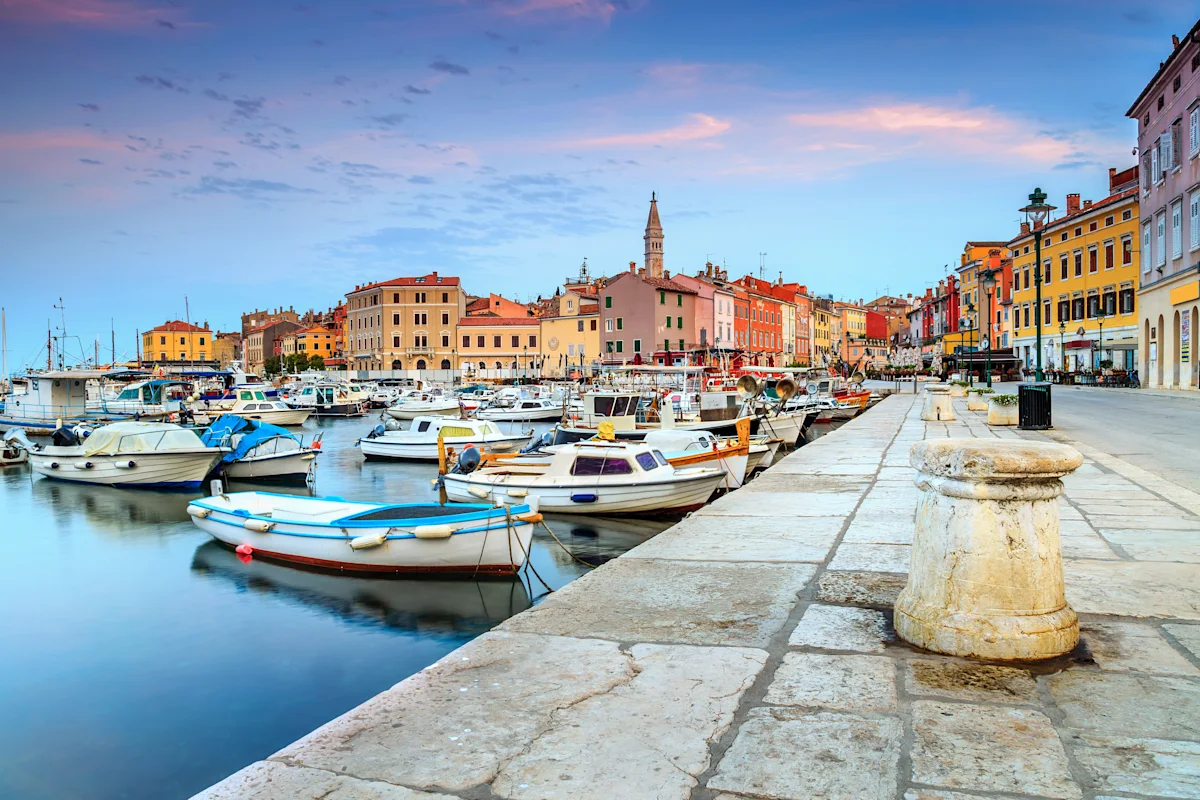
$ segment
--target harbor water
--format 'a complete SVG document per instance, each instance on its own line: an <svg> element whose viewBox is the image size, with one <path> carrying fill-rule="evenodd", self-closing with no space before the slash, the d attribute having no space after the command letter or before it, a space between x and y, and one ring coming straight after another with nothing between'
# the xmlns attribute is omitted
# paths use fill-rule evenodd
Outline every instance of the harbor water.
<svg viewBox="0 0 1200 800"><path fill-rule="evenodd" d="M31 800L183 798L262 758L406 677L544 597L547 589L527 570L517 579L351 577L250 559L247 564L194 527L184 509L194 494L115 489L34 478L26 468L0 469L0 622L0 798ZM365 461L353 442L377 422L370 418L308 421L303 433L325 432L312 493L383 502L435 501L433 464ZM549 516L548 525L578 558L599 565L666 529L673 521ZM559 588L588 570L539 530L532 552L531 565L550 588ZM242 484L232 490L311 491Z"/></svg>

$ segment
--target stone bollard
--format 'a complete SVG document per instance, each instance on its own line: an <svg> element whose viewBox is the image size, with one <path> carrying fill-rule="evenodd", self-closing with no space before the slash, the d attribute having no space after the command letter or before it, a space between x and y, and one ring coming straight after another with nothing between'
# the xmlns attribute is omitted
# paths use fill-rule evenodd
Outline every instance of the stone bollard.
<svg viewBox="0 0 1200 800"><path fill-rule="evenodd" d="M925 421L951 421L955 419L949 387L945 386L931 386L926 388L921 418Z"/></svg>
<svg viewBox="0 0 1200 800"><path fill-rule="evenodd" d="M925 649L945 654L995 660L1035 660L1055 657L1073 650L1079 639L1078 619L1065 598L1057 500L1062 491L1061 477L1079 468L1083 459L1077 450L1062 444L988 439L963 438L925 440L914 445L909 456L923 494L918 506L909 577L895 604L894 626L900 638Z"/></svg>

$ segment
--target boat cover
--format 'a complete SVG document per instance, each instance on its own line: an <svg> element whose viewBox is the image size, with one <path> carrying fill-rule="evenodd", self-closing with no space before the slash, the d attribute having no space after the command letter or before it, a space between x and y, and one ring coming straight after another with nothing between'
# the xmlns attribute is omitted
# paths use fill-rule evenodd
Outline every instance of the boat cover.
<svg viewBox="0 0 1200 800"><path fill-rule="evenodd" d="M233 449L222 458L222 463L232 463L249 455L255 448L272 439L281 438L294 441L297 449L301 440L285 429L256 420L245 419L231 414L223 414L212 423L200 437L205 446L212 447L228 446Z"/></svg>
<svg viewBox="0 0 1200 800"><path fill-rule="evenodd" d="M203 447L194 431L169 423L135 422L121 422L104 426L91 433L83 443L84 455L114 455L120 453L150 452L172 450L195 450Z"/></svg>

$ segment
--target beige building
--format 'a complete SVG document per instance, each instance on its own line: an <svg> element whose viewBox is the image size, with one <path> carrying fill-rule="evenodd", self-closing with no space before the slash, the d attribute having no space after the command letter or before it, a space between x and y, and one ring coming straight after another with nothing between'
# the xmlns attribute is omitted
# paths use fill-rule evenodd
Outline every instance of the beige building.
<svg viewBox="0 0 1200 800"><path fill-rule="evenodd" d="M540 320L532 317L504 317L474 316L460 318L457 328L457 366L464 371L481 371L502 370L515 371L533 376L537 374L540 358Z"/></svg>
<svg viewBox="0 0 1200 800"><path fill-rule="evenodd" d="M466 300L458 278L441 276L434 272L421 277L404 277L358 287L347 295L345 354L348 369L366 370L451 369L455 359L456 327L465 314Z"/></svg>
<svg viewBox="0 0 1200 800"><path fill-rule="evenodd" d="M600 315L598 298L568 290L557 297L557 307L552 315L540 319L540 341L539 356L544 367L543 374L548 377L560 377L569 376L573 369L577 371L590 366L600 358Z"/></svg>
<svg viewBox="0 0 1200 800"><path fill-rule="evenodd" d="M241 336L238 332L216 332L213 338L212 358L224 369L232 361L240 358Z"/></svg>

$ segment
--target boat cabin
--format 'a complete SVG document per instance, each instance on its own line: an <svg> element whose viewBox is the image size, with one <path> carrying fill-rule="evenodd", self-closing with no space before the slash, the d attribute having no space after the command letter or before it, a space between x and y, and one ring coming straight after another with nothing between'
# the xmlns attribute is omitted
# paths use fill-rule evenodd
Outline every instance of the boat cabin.
<svg viewBox="0 0 1200 800"><path fill-rule="evenodd" d="M632 431L637 429L636 419L641 397L640 393L624 392L589 392L583 396L583 413L579 421L579 426L593 428L604 422L612 422L615 431Z"/></svg>
<svg viewBox="0 0 1200 800"><path fill-rule="evenodd" d="M87 380L102 377L104 373L92 371L59 371L27 375L27 392L9 395L4 398L4 417L15 420L50 421L84 417L87 413Z"/></svg>

